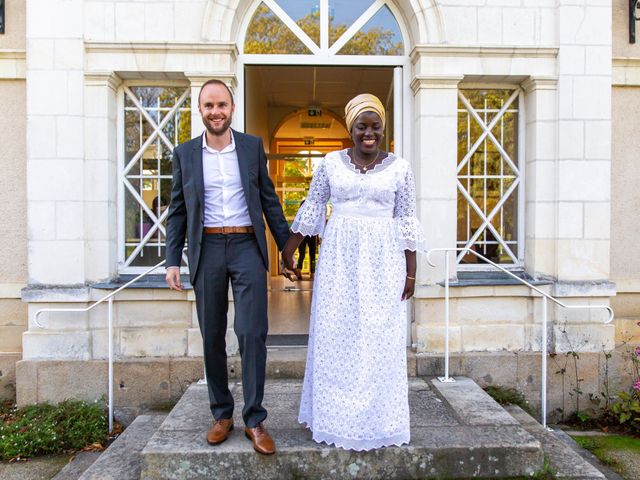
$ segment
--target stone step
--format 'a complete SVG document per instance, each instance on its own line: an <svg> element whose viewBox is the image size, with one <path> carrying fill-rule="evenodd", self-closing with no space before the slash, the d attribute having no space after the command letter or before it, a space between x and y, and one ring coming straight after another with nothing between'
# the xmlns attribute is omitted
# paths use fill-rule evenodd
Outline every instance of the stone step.
<svg viewBox="0 0 640 480"><path fill-rule="evenodd" d="M79 480L139 480L141 464L140 459L140 453L151 437L158 429L167 415L140 415L126 429L79 478Z"/></svg>
<svg viewBox="0 0 640 480"><path fill-rule="evenodd" d="M141 479L178 479L183 480L213 478L220 480L277 479L343 479L496 478L529 476L543 467L543 454L540 442L522 428L520 424L471 380L462 377L452 384L418 378L410 378L411 442L408 446L385 448L367 452L353 452L313 442L310 432L297 423L297 416L301 386L301 380L271 380L267 382L264 403L270 412L266 425L276 441L278 451L273 457L256 454L244 435L240 415L242 404L241 384L236 383L231 387L236 401L235 429L228 440L217 446L208 446L205 438L211 422L206 385L192 385L150 440L142 452Z"/></svg>
<svg viewBox="0 0 640 480"><path fill-rule="evenodd" d="M588 462L557 435L546 429L533 418L517 406L509 406L505 408L528 432L541 442L543 449L545 455L551 468L555 473L555 478L562 480L605 480L608 478L604 474Z"/></svg>

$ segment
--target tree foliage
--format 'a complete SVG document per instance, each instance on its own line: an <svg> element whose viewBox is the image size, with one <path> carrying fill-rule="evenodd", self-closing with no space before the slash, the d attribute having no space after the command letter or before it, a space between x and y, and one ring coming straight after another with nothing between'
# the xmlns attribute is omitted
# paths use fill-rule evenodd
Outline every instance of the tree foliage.
<svg viewBox="0 0 640 480"><path fill-rule="evenodd" d="M261 4L257 10L250 24L245 42L244 51L251 54L311 54L309 50L291 30L265 5ZM345 55L400 55L404 52L402 42L395 42L395 34L393 30L376 27L365 30L359 30L338 53ZM320 12L313 12L300 19L296 23L311 39L318 43L320 38ZM335 24L330 20L332 26L330 34L331 39L338 39L348 29L348 25L342 24Z"/></svg>

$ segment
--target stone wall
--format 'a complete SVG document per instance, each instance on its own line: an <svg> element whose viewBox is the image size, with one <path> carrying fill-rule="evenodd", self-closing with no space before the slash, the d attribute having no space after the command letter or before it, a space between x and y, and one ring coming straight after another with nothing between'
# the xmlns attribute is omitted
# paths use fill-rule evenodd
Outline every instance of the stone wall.
<svg viewBox="0 0 640 480"><path fill-rule="evenodd" d="M618 336L621 341L629 338L640 344L640 327L637 323L640 319L640 260L635 253L636 243L635 218L640 207L640 197L636 189L637 181L640 176L640 167L637 162L640 143L636 128L640 114L640 25L636 23L636 44L629 43L628 2L624 0L613 0L613 32L612 127L612 165L611 248L611 279L616 282L618 294L612 303L619 317L616 322L618 329Z"/></svg>
<svg viewBox="0 0 640 480"><path fill-rule="evenodd" d="M0 250L0 399L15 397L15 362L21 358L22 345L21 336L27 327L27 307L20 299L20 291L27 283L27 204L26 167L26 111L25 78L26 67L25 56L26 39L25 32L25 2L18 0L5 0L5 33L0 36L0 96L3 110L0 119L0 212L2 227L3 246Z"/></svg>

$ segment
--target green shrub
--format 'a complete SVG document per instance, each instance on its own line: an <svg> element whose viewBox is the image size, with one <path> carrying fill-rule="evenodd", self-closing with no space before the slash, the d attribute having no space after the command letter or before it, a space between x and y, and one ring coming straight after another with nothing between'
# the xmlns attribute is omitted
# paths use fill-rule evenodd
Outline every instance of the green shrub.
<svg viewBox="0 0 640 480"><path fill-rule="evenodd" d="M618 395L619 400L611 406L611 411L620 424L625 425L632 431L636 433L640 433L640 399L637 393L620 392Z"/></svg>
<svg viewBox="0 0 640 480"><path fill-rule="evenodd" d="M7 460L19 457L30 457L39 455L59 453L70 450L76 450L95 443L103 444L106 438L108 426L104 405L96 403L90 404L80 401L68 400L57 405L53 405L46 403L27 406L23 408L4 413L0 418L0 460Z"/></svg>

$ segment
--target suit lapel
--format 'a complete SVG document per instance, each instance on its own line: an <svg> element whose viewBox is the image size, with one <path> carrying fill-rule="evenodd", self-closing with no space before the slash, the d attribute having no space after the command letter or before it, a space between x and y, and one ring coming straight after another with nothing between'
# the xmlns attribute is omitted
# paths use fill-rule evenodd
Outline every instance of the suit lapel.
<svg viewBox="0 0 640 480"><path fill-rule="evenodd" d="M204 187L203 168L202 135L199 142L197 142L193 149L193 171L195 190L196 195L200 204L200 205L204 207Z"/></svg>
<svg viewBox="0 0 640 480"><path fill-rule="evenodd" d="M250 153L245 142L244 135L233 130L234 139L236 147L236 151L238 159L239 171L244 193L248 204L250 196L249 185L249 163Z"/></svg>

